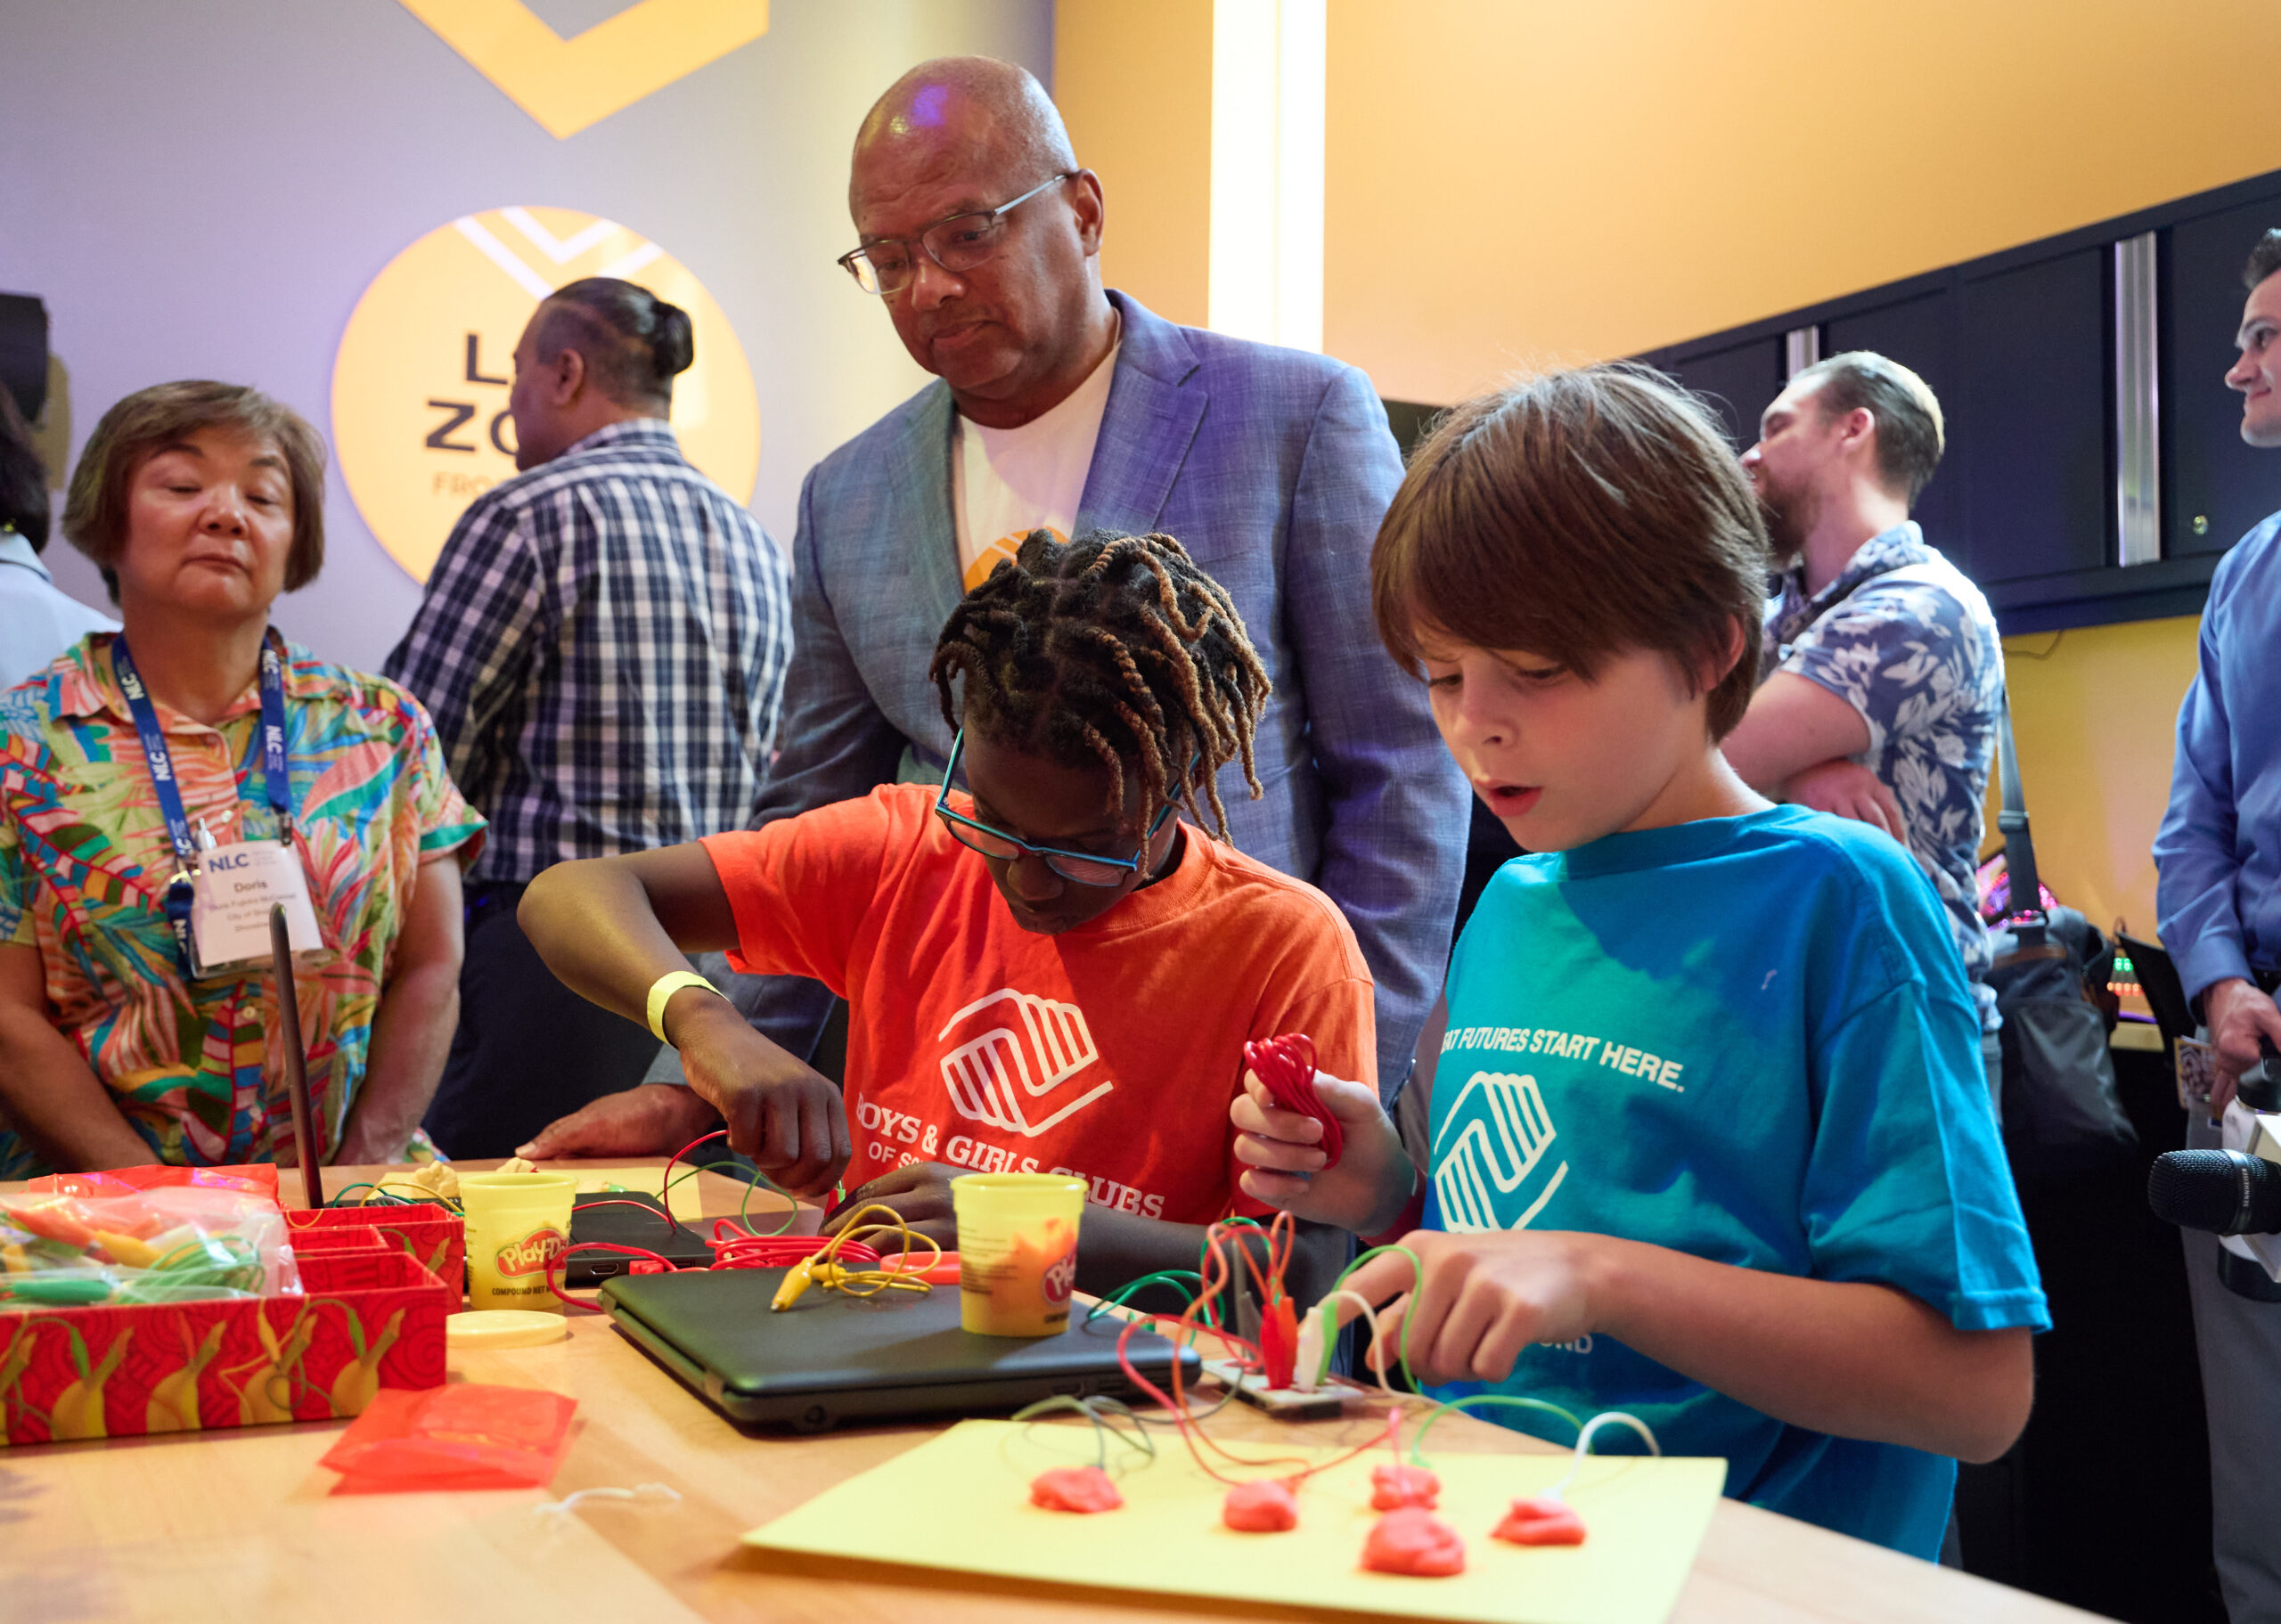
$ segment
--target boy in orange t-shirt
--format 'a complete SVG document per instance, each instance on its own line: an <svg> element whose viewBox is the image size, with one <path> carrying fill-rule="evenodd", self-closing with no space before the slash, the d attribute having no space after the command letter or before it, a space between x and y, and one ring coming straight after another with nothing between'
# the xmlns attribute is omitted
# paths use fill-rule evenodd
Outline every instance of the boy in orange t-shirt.
<svg viewBox="0 0 2281 1624"><path fill-rule="evenodd" d="M964 600L943 633L930 670L954 728L953 680L964 677L964 719L941 788L902 784L767 826L644 854L557 865L529 888L519 918L532 943L567 983L601 1005L651 1023L680 1049L689 1084L724 1115L733 1145L796 1194L822 1194L845 1173L851 1196L894 1206L916 1228L954 1244L948 1180L967 1171L1071 1171L1089 1180L1078 1283L1097 1291L1158 1268L1193 1267L1203 1225L1234 1212L1269 1212L1238 1191L1229 1106L1243 1088L1245 1041L1299 1031L1312 1036L1326 1071L1373 1081L1372 982L1349 926L1323 894L1201 834L1206 808L1224 834L1214 775L1228 762L1249 763L1251 732L1270 684L1230 600L1171 537L1092 538L1069 545L1042 531ZM684 951L726 948L739 969L820 979L852 1006L846 1095L760 1034L687 967ZM1343 1253L1338 1232L1304 1225L1293 1289ZM962 756L971 795L950 788Z"/></svg>

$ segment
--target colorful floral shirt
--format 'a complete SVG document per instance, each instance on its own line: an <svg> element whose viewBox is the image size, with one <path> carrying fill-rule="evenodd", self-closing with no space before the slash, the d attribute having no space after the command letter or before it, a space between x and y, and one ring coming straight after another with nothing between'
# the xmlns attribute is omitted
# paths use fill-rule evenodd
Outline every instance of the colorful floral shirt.
<svg viewBox="0 0 2281 1624"><path fill-rule="evenodd" d="M274 1160L292 1137L274 994L264 974L188 980L161 904L176 865L143 751L108 657L113 633L86 637L38 675L0 696L0 943L38 948L53 1016L161 1162L198 1165ZM418 702L392 681L335 666L290 643L285 685L294 835L328 952L296 974L316 1131L330 1160L365 1073L373 1022L421 861L442 853L478 851L485 827L448 779L434 730ZM258 686L251 684L215 728L157 704L185 812L219 843L276 838L280 831L261 781ZM0 1179L47 1171L26 1141L0 1127Z"/></svg>
<svg viewBox="0 0 2281 1624"><path fill-rule="evenodd" d="M1837 577L1810 599L1796 571L1786 573L1766 612L1762 679L1778 670L1805 677L1852 704L1867 722L1870 747L1860 759L1892 792L1902 813L1908 845L1931 877L1943 904L1988 1029L1995 1027L1994 994L1984 981L1993 956L1977 907L1976 869L1989 771L2005 690L2002 649L1994 616L1978 588L1924 539L1911 520L1865 543Z"/></svg>

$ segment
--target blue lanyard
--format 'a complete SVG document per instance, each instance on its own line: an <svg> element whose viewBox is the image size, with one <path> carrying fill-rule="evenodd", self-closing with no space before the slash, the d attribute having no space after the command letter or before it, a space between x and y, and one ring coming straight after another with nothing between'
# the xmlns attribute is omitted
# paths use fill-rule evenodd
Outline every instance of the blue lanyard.
<svg viewBox="0 0 2281 1624"><path fill-rule="evenodd" d="M178 867L165 897L165 911L176 938L178 956L186 974L194 974L191 920L194 887L193 875L200 858L179 792L164 734L123 634L112 641L112 665L140 738ZM273 628L266 635L258 663L263 742L263 775L266 797L279 821L284 843L290 845L293 829L288 761L286 752L282 640Z"/></svg>

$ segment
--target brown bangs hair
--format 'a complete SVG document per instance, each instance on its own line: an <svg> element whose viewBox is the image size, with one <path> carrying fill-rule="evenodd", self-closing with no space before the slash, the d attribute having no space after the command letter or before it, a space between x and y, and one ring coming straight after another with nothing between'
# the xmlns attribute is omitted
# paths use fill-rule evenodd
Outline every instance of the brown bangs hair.
<svg viewBox="0 0 2281 1624"><path fill-rule="evenodd" d="M64 536L99 567L116 600L116 567L127 543L129 494L136 474L153 455L200 431L217 428L274 443L286 463L293 504L293 536L283 586L292 592L314 580L322 567L324 543L323 520L324 445L317 431L295 412L251 388L204 380L186 380L154 386L127 396L103 414L84 448L71 478L62 520Z"/></svg>
<svg viewBox="0 0 2281 1624"><path fill-rule="evenodd" d="M1534 378L1454 408L1417 451L1383 523L1372 555L1372 604L1383 641L1397 660L1415 673L1424 641L1439 635L1480 649L1524 651L1564 665L1589 681L1604 658L1634 648L1666 652L1688 673L1720 672L1710 688L1706 722L1715 741L1739 723L1755 686L1770 554L1757 502L1737 460L1705 406L1658 372L1629 364L1597 366ZM1739 630L1743 651L1729 668L1726 651Z"/></svg>

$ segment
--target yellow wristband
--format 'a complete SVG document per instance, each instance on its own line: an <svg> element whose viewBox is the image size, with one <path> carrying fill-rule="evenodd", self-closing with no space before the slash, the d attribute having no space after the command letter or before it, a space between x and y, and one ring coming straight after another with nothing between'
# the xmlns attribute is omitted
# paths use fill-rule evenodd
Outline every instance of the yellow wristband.
<svg viewBox="0 0 2281 1624"><path fill-rule="evenodd" d="M699 987L718 993L719 990L703 975L689 970L666 973L658 979L649 991L646 1006L647 1021L650 1030L662 1041L668 1041L662 1023L666 1006L674 993L685 987Z"/></svg>

